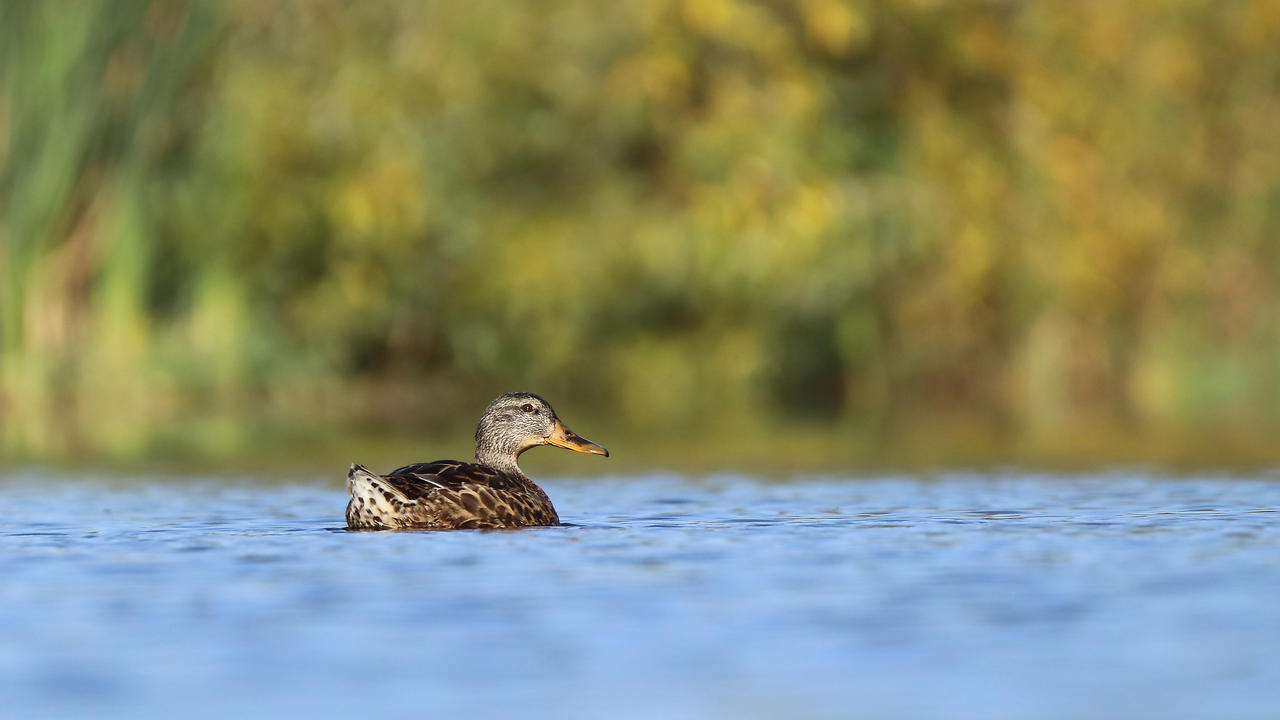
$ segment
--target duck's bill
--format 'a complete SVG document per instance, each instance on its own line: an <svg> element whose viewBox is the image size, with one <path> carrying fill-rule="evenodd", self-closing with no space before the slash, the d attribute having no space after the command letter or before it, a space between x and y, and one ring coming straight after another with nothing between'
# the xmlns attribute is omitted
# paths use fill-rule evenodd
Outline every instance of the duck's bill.
<svg viewBox="0 0 1280 720"><path fill-rule="evenodd" d="M607 449L576 434L561 423L557 423L552 433L546 440L548 444L582 453L602 455L608 458L609 454Z"/></svg>

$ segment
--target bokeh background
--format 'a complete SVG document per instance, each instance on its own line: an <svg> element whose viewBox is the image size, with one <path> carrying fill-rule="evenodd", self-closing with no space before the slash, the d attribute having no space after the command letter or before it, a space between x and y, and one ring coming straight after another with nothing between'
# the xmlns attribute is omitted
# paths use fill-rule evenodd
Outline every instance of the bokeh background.
<svg viewBox="0 0 1280 720"><path fill-rule="evenodd" d="M0 449L9 461L316 462L420 460L464 451L480 409L497 392L524 388L545 394L575 429L610 446L621 464L776 467L913 463L1274 463L1280 454L1280 86L1280 4L1267 0L1075 0L1060 2L893 0L547 0L539 2L46 2L8 0L0 5Z"/></svg>

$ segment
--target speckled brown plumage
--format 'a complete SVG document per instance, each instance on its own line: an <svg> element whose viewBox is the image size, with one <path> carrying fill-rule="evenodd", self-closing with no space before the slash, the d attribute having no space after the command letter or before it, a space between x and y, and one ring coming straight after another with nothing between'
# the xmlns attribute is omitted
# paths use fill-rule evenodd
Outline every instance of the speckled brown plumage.
<svg viewBox="0 0 1280 720"><path fill-rule="evenodd" d="M355 463L349 469L347 483L351 497L345 513L349 529L490 529L558 525L560 520L547 494L520 471L517 456L536 445L550 444L580 452L609 456L607 450L578 436L563 425L545 400L529 393L505 393L488 406L476 431L476 463L447 460L404 466L386 475L378 475Z"/></svg>
<svg viewBox="0 0 1280 720"><path fill-rule="evenodd" d="M490 529L558 525L559 518L550 500L543 490L527 478L498 471L479 464L454 461L440 461L431 463L421 463L400 468L385 476L379 476L358 465L352 465L347 481L353 489L346 516L349 527L363 529L395 529L418 528L445 529Z"/></svg>

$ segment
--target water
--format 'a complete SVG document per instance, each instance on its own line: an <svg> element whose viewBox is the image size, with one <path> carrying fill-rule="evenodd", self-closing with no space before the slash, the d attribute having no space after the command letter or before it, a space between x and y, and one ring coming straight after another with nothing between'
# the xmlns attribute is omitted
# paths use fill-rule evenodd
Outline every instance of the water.
<svg viewBox="0 0 1280 720"><path fill-rule="evenodd" d="M1131 473L1057 477L1010 473L937 477L799 478L781 483L743 477L608 477L544 482L568 527L512 531L353 533L341 529L344 493L336 480L284 486L240 479L98 479L24 473L0 478L0 714L9 717L171 717L393 715L596 717L1028 718L1280 718L1280 481L1227 477L1173 478Z"/></svg>

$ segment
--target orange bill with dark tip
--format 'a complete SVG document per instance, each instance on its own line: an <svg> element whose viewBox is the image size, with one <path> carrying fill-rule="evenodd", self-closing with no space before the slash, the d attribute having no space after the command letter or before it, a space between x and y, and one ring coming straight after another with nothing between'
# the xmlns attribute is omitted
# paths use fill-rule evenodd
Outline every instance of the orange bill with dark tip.
<svg viewBox="0 0 1280 720"><path fill-rule="evenodd" d="M602 455L608 458L609 454L607 449L578 435L569 429L562 423L557 422L552 434L546 438L546 442L551 445L583 453Z"/></svg>

